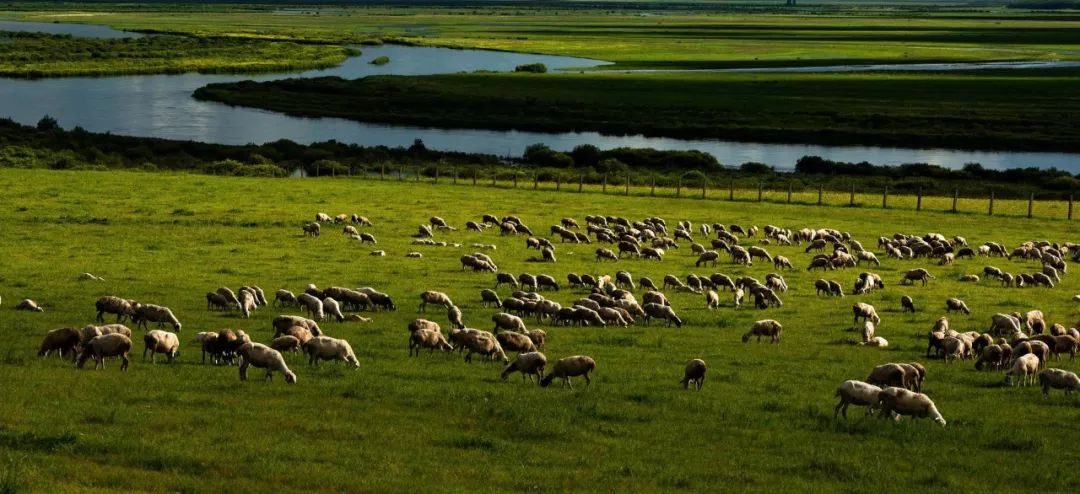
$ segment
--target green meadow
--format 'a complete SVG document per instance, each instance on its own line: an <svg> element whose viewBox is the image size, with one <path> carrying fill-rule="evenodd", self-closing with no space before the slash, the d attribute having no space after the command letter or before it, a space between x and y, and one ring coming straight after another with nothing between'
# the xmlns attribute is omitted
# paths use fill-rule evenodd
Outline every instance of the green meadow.
<svg viewBox="0 0 1080 494"><path fill-rule="evenodd" d="M1069 273L1056 288L1002 289L994 282L962 283L957 279L992 264L1012 273L1036 271L1038 263L979 258L942 267L929 260L892 260L874 247L877 237L894 233L964 235L971 243L1075 240L1078 230L1071 222L944 213L606 195L372 180L227 178L185 174L2 169L0 175L3 267L0 271L3 395L0 405L0 490L5 492L256 491L271 485L282 491L587 491L829 491L875 489L886 491L1075 491L1079 486L1076 419L1080 397L1003 386L1001 372L976 372L970 361L946 363L925 357L925 335L949 296L963 298L974 313L949 317L957 331L986 330L992 313L1042 309L1050 322L1074 326L1077 283ZM540 236L565 216L583 222L586 213L679 220L701 223L835 228L850 233L883 259L882 265L810 274L804 246L765 246L793 261L782 308L734 308L726 291L720 309L708 311L701 294L667 292L685 326L555 327L528 320L529 327L548 331L548 361L576 354L592 355L598 364L591 387L576 379L573 390L498 379L502 364L464 363L461 354L408 357L406 324L421 315L449 327L442 311L417 312L420 291L443 290L462 308L467 326L489 330L495 309L480 307L479 291L494 286L494 275L461 271L458 259L474 243L488 244L501 272L549 274L564 282L567 273L611 274L624 269L638 278L720 272L763 279L771 265L700 267L685 241L658 263L634 259L598 264L592 246L556 243L556 264L533 262L523 237L464 231L463 224L484 214L517 215ZM371 323L321 323L328 335L349 340L361 361L358 371L327 362L313 369L299 354L286 357L299 382L263 381L259 371L241 384L236 367L201 364L193 334L223 328L243 329L257 341L269 341L273 316L298 310L262 307L249 319L207 310L203 294L220 286L260 285L268 294L282 287L298 293L306 285L378 288L395 298L396 312L364 312ZM93 323L95 299L112 294L169 306L183 323L180 358L172 364L141 362L141 330L136 330L132 365L124 374L112 360L105 370L77 369L69 362L35 356L40 339L49 329ZM878 363L914 361L928 366L925 389L949 423L944 429L927 420L886 421L852 407L849 420L833 420L834 387L845 379L863 379ZM359 245L328 223L319 238L303 237L299 228L318 212L368 215L377 246ZM883 318L877 332L892 343L888 349L861 348L851 327L851 304L873 303ZM815 296L813 280L827 277L849 288L864 269L882 275L887 288L868 295L827 298ZM413 246L411 235L434 214L460 229L435 236L463 247ZM754 320L774 318L784 325L782 344L740 342ZM682 366L693 357L709 364L708 379L700 392L681 389ZM927 287L899 285L902 272L924 266L936 277ZM565 288L544 295L567 306L587 292ZM46 309L40 314L12 310L19 299L32 297ZM919 312L900 313L900 296L913 296ZM1066 359L1049 364L1076 372L1080 364ZM101 276L105 281L78 281L82 271ZM423 259L405 258L408 251L422 251Z"/></svg>

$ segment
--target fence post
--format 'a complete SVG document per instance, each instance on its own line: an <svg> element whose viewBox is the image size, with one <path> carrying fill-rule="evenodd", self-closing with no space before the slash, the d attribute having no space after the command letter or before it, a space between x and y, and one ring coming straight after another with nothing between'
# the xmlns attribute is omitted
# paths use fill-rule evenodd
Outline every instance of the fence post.
<svg viewBox="0 0 1080 494"><path fill-rule="evenodd" d="M403 167L399 167L399 181L403 181Z"/></svg>
<svg viewBox="0 0 1080 494"><path fill-rule="evenodd" d="M1072 219L1073 205L1073 194L1070 194L1068 198L1068 210L1067 219L1070 220Z"/></svg>
<svg viewBox="0 0 1080 494"><path fill-rule="evenodd" d="M792 191L792 185L790 181L788 185L787 203L789 204L791 203Z"/></svg>
<svg viewBox="0 0 1080 494"><path fill-rule="evenodd" d="M561 175L556 175L556 191L559 191L561 187Z"/></svg>
<svg viewBox="0 0 1080 494"><path fill-rule="evenodd" d="M493 171L492 178L492 184L490 185L494 186L496 185L497 173L498 173L497 169Z"/></svg>
<svg viewBox="0 0 1080 494"><path fill-rule="evenodd" d="M917 211L921 211L922 196L922 188L921 185L918 189L917 196L917 204L916 209Z"/></svg>
<svg viewBox="0 0 1080 494"><path fill-rule="evenodd" d="M729 185L729 201L733 201L734 199L734 180L730 180Z"/></svg>
<svg viewBox="0 0 1080 494"><path fill-rule="evenodd" d="M884 188L883 194L882 207L883 209L887 209L888 185L887 187L887 184Z"/></svg>
<svg viewBox="0 0 1080 494"><path fill-rule="evenodd" d="M761 202L762 201L763 187L763 183L759 181L758 189L757 202Z"/></svg>
<svg viewBox="0 0 1080 494"><path fill-rule="evenodd" d="M677 182L677 186L676 195L677 198L681 196L681 184L682 178L680 177Z"/></svg>
<svg viewBox="0 0 1080 494"><path fill-rule="evenodd" d="M630 195L630 190L629 192L630 186L630 175L631 174L627 173L626 178L625 195L628 196Z"/></svg>
<svg viewBox="0 0 1080 494"><path fill-rule="evenodd" d="M538 189L539 177L539 173L535 173L534 176L534 190Z"/></svg>
<svg viewBox="0 0 1080 494"><path fill-rule="evenodd" d="M989 206L988 215L992 216L993 215L994 195L994 190L992 189L991 188L990 193Z"/></svg>
<svg viewBox="0 0 1080 494"><path fill-rule="evenodd" d="M584 175L582 174L580 175L579 176L579 186L578 191L580 194L583 190L583 183Z"/></svg>
<svg viewBox="0 0 1080 494"><path fill-rule="evenodd" d="M385 180L385 164L382 164L380 167L380 180Z"/></svg>
<svg viewBox="0 0 1080 494"><path fill-rule="evenodd" d="M606 194L607 182L607 173L603 173L602 186L602 192Z"/></svg>
<svg viewBox="0 0 1080 494"><path fill-rule="evenodd" d="M453 171L453 184L457 185L458 176L458 172L457 168L454 168Z"/></svg>
<svg viewBox="0 0 1080 494"><path fill-rule="evenodd" d="M854 207L855 203L855 187L854 182L851 186L850 193L849 205Z"/></svg>
<svg viewBox="0 0 1080 494"><path fill-rule="evenodd" d="M952 203L952 212L955 213L957 212L958 192L958 188L954 188L954 191Z"/></svg>
<svg viewBox="0 0 1080 494"><path fill-rule="evenodd" d="M650 196L655 196L655 178L654 176L651 180L651 187Z"/></svg>
<svg viewBox="0 0 1080 494"><path fill-rule="evenodd" d="M417 168L416 170L415 177L415 182L417 182L417 184L420 180L421 170L421 168Z"/></svg>
<svg viewBox="0 0 1080 494"><path fill-rule="evenodd" d="M1032 217L1033 204L1034 198L1034 193L1030 193L1028 206L1027 217L1030 218Z"/></svg>

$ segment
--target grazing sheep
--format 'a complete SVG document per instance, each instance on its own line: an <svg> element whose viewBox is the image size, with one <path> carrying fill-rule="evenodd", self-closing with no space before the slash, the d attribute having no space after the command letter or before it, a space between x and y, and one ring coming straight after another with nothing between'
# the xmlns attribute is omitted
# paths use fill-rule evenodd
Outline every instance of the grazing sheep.
<svg viewBox="0 0 1080 494"><path fill-rule="evenodd" d="M502 371L500 378L505 381L509 375L515 372L521 372L523 381L527 378L531 381L534 375L538 383L542 380L547 363L547 359L545 355L539 352L534 351L526 353L519 353L515 359Z"/></svg>
<svg viewBox="0 0 1080 494"><path fill-rule="evenodd" d="M360 233L359 239L361 243L377 244L377 239L371 234L366 232Z"/></svg>
<svg viewBox="0 0 1080 494"><path fill-rule="evenodd" d="M452 305L447 308L447 316L449 321L452 328L464 328L465 326L462 319L462 312L456 305Z"/></svg>
<svg viewBox="0 0 1080 494"><path fill-rule="evenodd" d="M247 370L249 366L267 369L265 380L272 380L273 371L281 372L284 376L286 383L291 384L297 382L297 377L288 367L281 353L263 344L252 342L247 342L239 347L238 352L241 358L239 369L240 381L247 381Z"/></svg>
<svg viewBox="0 0 1080 494"><path fill-rule="evenodd" d="M695 267L699 267L704 264L711 263L715 267L719 258L719 254L713 250L702 252L699 257L695 263Z"/></svg>
<svg viewBox="0 0 1080 494"><path fill-rule="evenodd" d="M913 283L916 281L920 281L925 287L929 279L934 279L934 277L926 270L922 268L916 268L905 273L902 283L906 284L909 282Z"/></svg>
<svg viewBox="0 0 1080 494"><path fill-rule="evenodd" d="M706 303L707 308L711 310L719 307L719 297L716 291L712 290L708 290L705 297Z"/></svg>
<svg viewBox="0 0 1080 494"><path fill-rule="evenodd" d="M1019 374L1023 376L1024 385L1029 386L1033 381L1037 372L1039 371L1040 361L1036 355L1029 353L1014 358L1012 366L1005 376L1005 385L1020 385L1019 381L1013 384L1013 376Z"/></svg>
<svg viewBox="0 0 1080 494"><path fill-rule="evenodd" d="M900 301L902 308L902 312L907 312L909 311L913 313L916 312L915 307L913 300L910 296L905 295L901 297Z"/></svg>
<svg viewBox="0 0 1080 494"><path fill-rule="evenodd" d="M297 305L297 299L295 295L290 291L284 289L280 289L276 291L275 296L274 305L288 306Z"/></svg>
<svg viewBox="0 0 1080 494"><path fill-rule="evenodd" d="M498 330L503 329L514 331L525 331L526 327L523 321L520 317L507 313L498 313L492 316L492 320L495 325L493 331L498 332Z"/></svg>
<svg viewBox="0 0 1080 494"><path fill-rule="evenodd" d="M318 321L323 321L325 318L323 303L318 296L313 295L309 293L303 293L297 297L298 303L304 308L307 315Z"/></svg>
<svg viewBox="0 0 1080 494"><path fill-rule="evenodd" d="M676 328L681 328L682 324L682 320L678 317L670 306L654 303L647 303L642 307L645 313L644 320L647 326L651 318L663 319L667 321L667 325L675 324Z"/></svg>
<svg viewBox="0 0 1080 494"><path fill-rule="evenodd" d="M409 356L419 356L420 350L424 348L429 349L429 356L436 350L441 350L449 352L453 350L453 346L446 340L437 327L433 328L421 328L410 332L409 347Z"/></svg>
<svg viewBox="0 0 1080 494"><path fill-rule="evenodd" d="M309 355L309 365L316 365L319 360L328 360L343 361L357 369L360 366L351 346L346 340L333 338L326 336L318 336L304 343L302 347L303 351Z"/></svg>
<svg viewBox="0 0 1080 494"><path fill-rule="evenodd" d="M156 353L164 353L170 364L179 354L179 340L174 333L158 330L152 330L147 332L144 336L145 350L144 348L143 359L145 362L147 352L150 352L151 363L154 363Z"/></svg>
<svg viewBox="0 0 1080 494"><path fill-rule="evenodd" d="M273 319L272 326L275 331L272 337L277 337L283 334L288 334L289 329L298 326L306 329L314 336L321 336L322 332L316 321L298 316L288 315L279 315Z"/></svg>
<svg viewBox="0 0 1080 494"><path fill-rule="evenodd" d="M986 332L995 335L1011 334L1019 332L1021 328L1019 318L1013 316L1008 314L1000 313L992 315L992 324Z"/></svg>
<svg viewBox="0 0 1080 494"><path fill-rule="evenodd" d="M878 404L881 410L881 417L886 418L895 414L898 421L901 415L907 415L917 418L930 418L944 428L946 421L938 411L935 404L927 395L896 387L887 387L879 393Z"/></svg>
<svg viewBox="0 0 1080 494"><path fill-rule="evenodd" d="M1072 391L1080 391L1080 378L1075 373L1059 369L1052 368L1041 371L1038 375L1038 377L1044 396L1049 396L1050 389L1064 389L1066 395L1070 395Z"/></svg>
<svg viewBox="0 0 1080 494"><path fill-rule="evenodd" d="M694 385L698 391L700 391L705 380L707 368L705 362L700 359L693 359L687 363L684 372L684 377L680 382L684 387L684 389L688 389L690 385Z"/></svg>
<svg viewBox="0 0 1080 494"><path fill-rule="evenodd" d="M762 336L766 336L770 338L770 342L780 344L782 329L782 325L777 321L770 319L756 321L748 332L742 336L742 342L747 343L751 337L756 336L759 343Z"/></svg>
<svg viewBox="0 0 1080 494"><path fill-rule="evenodd" d="M44 312L44 309L41 307L34 301L30 299L24 299L15 306L15 310L27 311L36 312Z"/></svg>
<svg viewBox="0 0 1080 494"><path fill-rule="evenodd" d="M493 290L489 289L482 289L481 294L482 306L486 307L490 305L496 307L501 307L501 303L497 293Z"/></svg>
<svg viewBox="0 0 1080 494"><path fill-rule="evenodd" d="M633 280L631 273L624 271L618 271L616 274L616 280L615 285L618 287L622 287L627 288L630 290L634 290L636 287Z"/></svg>
<svg viewBox="0 0 1080 494"><path fill-rule="evenodd" d="M179 334L182 326L169 308L150 304L138 306L131 320L139 327L147 329L147 322L158 322L158 327L162 328L165 323L170 323L175 331Z"/></svg>
<svg viewBox="0 0 1080 494"><path fill-rule="evenodd" d="M916 390L920 388L919 381L919 373L914 369L909 369L902 364L889 363L876 366L865 381L870 384L880 386L898 386L907 389Z"/></svg>
<svg viewBox="0 0 1080 494"><path fill-rule="evenodd" d="M302 344L300 339L291 335L283 335L272 340L269 346L273 349L280 352L289 352L296 353L300 351Z"/></svg>
<svg viewBox="0 0 1080 494"><path fill-rule="evenodd" d="M854 317L853 320L853 326L857 324L860 317L865 321L869 320L876 324L880 324L881 319L877 314L875 308L868 304L859 302L853 305L852 309Z"/></svg>
<svg viewBox="0 0 1080 494"><path fill-rule="evenodd" d="M46 357L50 352L56 351L62 359L66 353L74 358L79 347L82 342L82 334L77 328L66 327L48 331L40 344L38 355L40 357Z"/></svg>
<svg viewBox="0 0 1080 494"><path fill-rule="evenodd" d="M857 406L863 406L867 407L866 415L871 415L878 404L881 388L861 381L853 380L847 380L840 384L836 389L835 396L841 399L834 409L834 419L841 415L847 420L846 412L849 406L853 404Z"/></svg>
<svg viewBox="0 0 1080 494"><path fill-rule="evenodd" d="M535 352L537 349L532 340L527 336L521 333L503 331L497 334L496 339L504 351L508 351L522 353Z"/></svg>
<svg viewBox="0 0 1080 494"><path fill-rule="evenodd" d="M254 292L247 290L241 290L239 297L239 304L243 318L249 318L252 311L256 309L258 305L257 298Z"/></svg>
<svg viewBox="0 0 1080 494"><path fill-rule="evenodd" d="M207 292L205 297L207 302L207 310L230 310L236 307L235 305L230 303L224 296L216 292Z"/></svg>
<svg viewBox="0 0 1080 494"><path fill-rule="evenodd" d="M862 341L867 342L873 338L875 333L875 324L871 321L864 321L862 332Z"/></svg>
<svg viewBox="0 0 1080 494"><path fill-rule="evenodd" d="M957 312L961 312L967 315L971 313L969 309L966 305L964 301L956 298L948 298L945 302L947 314L955 311Z"/></svg>
<svg viewBox="0 0 1080 494"><path fill-rule="evenodd" d="M110 333L94 337L85 343L81 351L76 358L76 364L78 368L82 368L88 359L93 358L95 362L94 369L104 369L104 362L106 357L119 357L122 361L120 371L126 371L129 364L128 354L132 346L132 342L128 336L118 333Z"/></svg>
<svg viewBox="0 0 1080 494"><path fill-rule="evenodd" d="M1070 356L1070 360L1074 360L1078 346L1078 340L1070 335L1053 336L1055 342L1052 347L1052 351L1055 357L1059 360L1062 353L1068 353Z"/></svg>
<svg viewBox="0 0 1080 494"><path fill-rule="evenodd" d="M984 366L989 366L989 369L994 370L1002 368L1011 358L1011 349L1007 344L1003 345L994 344L986 346L980 351L978 359L975 364L975 369L981 371Z"/></svg>
<svg viewBox="0 0 1080 494"><path fill-rule="evenodd" d="M420 300L419 311L422 312L426 311L426 305L429 304L441 305L447 308L454 305L448 295L442 292L428 290L420 294Z"/></svg>
<svg viewBox="0 0 1080 494"><path fill-rule="evenodd" d="M538 290L548 289L552 289L555 291L559 291L559 286L557 282L554 277L545 274L541 274L536 276L536 285Z"/></svg>
<svg viewBox="0 0 1080 494"><path fill-rule="evenodd" d="M127 317L133 316L137 304L133 304L132 301L127 300L114 296L105 296L98 299L95 303L97 311L96 322L104 322L103 314L108 313L117 315L116 322L122 322Z"/></svg>
<svg viewBox="0 0 1080 494"><path fill-rule="evenodd" d="M321 225L316 222L314 223L308 223L303 225L302 229L305 236L318 237L321 233Z"/></svg>
<svg viewBox="0 0 1080 494"><path fill-rule="evenodd" d="M545 376L540 382L540 387L547 387L554 379L558 378L563 380L563 387L568 387L572 390L572 384L569 378L580 376L584 377L587 386L591 384L591 380L589 374L595 370L596 366L595 360L590 357L582 355L563 358L559 360L555 363L551 372Z"/></svg>
<svg viewBox="0 0 1080 494"><path fill-rule="evenodd" d="M453 331L459 331L462 336L459 340L463 348L469 349L464 358L465 362L471 362L473 354L479 354L492 361L498 359L508 363L508 360L503 349L498 340L492 333L484 331L466 329ZM451 340L455 336L452 330L451 335Z"/></svg>
<svg viewBox="0 0 1080 494"><path fill-rule="evenodd" d="M325 314L332 316L339 322L344 322L345 318L340 308L339 302L333 298L327 296L322 302L323 309Z"/></svg>

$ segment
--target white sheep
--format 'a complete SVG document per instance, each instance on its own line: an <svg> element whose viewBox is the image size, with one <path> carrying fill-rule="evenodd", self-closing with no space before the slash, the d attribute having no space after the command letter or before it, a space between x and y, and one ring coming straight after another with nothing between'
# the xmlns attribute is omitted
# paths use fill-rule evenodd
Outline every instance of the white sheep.
<svg viewBox="0 0 1080 494"><path fill-rule="evenodd" d="M343 322L345 318L340 308L340 304L335 299L330 297L325 297L322 302L324 313L334 317L339 322Z"/></svg>
<svg viewBox="0 0 1080 494"><path fill-rule="evenodd" d="M316 365L319 360L339 360L358 368L359 364L351 346L346 340L333 338L326 336L319 336L311 339L303 345L303 349L309 356L309 365Z"/></svg>
<svg viewBox="0 0 1080 494"><path fill-rule="evenodd" d="M759 343L762 336L769 336L772 343L780 343L782 331L782 325L777 321L770 319L755 321L750 330L742 336L742 341L745 343L749 341L751 337L756 336Z"/></svg>
<svg viewBox="0 0 1080 494"><path fill-rule="evenodd" d="M882 411L882 418L893 416L898 420L903 415L908 415L917 418L930 418L944 427L946 425L946 421L937 409L935 404L927 395L901 388L893 387L887 387L879 393L878 405Z"/></svg>
<svg viewBox="0 0 1080 494"><path fill-rule="evenodd" d="M159 330L150 330L144 336L144 341L145 347L143 355L143 359L145 362L147 352L150 352L151 363L155 362L156 353L161 353L165 354L170 364L179 354L179 340L175 333Z"/></svg>
<svg viewBox="0 0 1080 494"><path fill-rule="evenodd" d="M178 334L181 330L181 324L173 314L169 308L150 304L146 304L136 308L131 320L139 327L147 329L147 322L157 322L159 329L163 327L164 323L170 323Z"/></svg>
<svg viewBox="0 0 1080 494"><path fill-rule="evenodd" d="M859 344L865 346L881 348L887 348L889 345L888 341L884 338L879 336L876 336L871 338L864 342L860 342Z"/></svg>
<svg viewBox="0 0 1080 494"><path fill-rule="evenodd" d="M876 324L880 324L881 320L877 314L875 309L872 305L860 302L853 305L852 309L854 317L853 320L853 325L857 324L858 320L860 317L864 319L864 321L869 320Z"/></svg>
<svg viewBox="0 0 1080 494"><path fill-rule="evenodd" d="M104 369L104 362L106 357L119 357L122 361L120 371L126 371L129 364L128 354L132 346L132 342L128 336L117 333L112 333L93 337L84 345L82 350L75 361L78 368L82 368L87 360L92 357L95 361L95 369L99 368Z"/></svg>
<svg viewBox="0 0 1080 494"><path fill-rule="evenodd" d="M878 404L879 400L879 396L882 390L880 387L857 380L847 380L840 384L836 389L835 396L841 399L834 409L834 419L841 415L846 419L847 417L846 413L849 406L853 404L857 406L863 406L867 407L866 415L871 415Z"/></svg>
<svg viewBox="0 0 1080 494"><path fill-rule="evenodd" d="M429 354L437 350L452 351L453 347L436 327L436 329L422 328L410 332L409 347L409 357L414 355L419 356L421 349L425 348L429 349Z"/></svg>
<svg viewBox="0 0 1080 494"><path fill-rule="evenodd" d="M1080 391L1080 378L1075 373L1055 368L1046 369L1039 373L1038 378L1044 394L1044 396L1048 396L1051 388L1056 389L1064 389L1066 395L1071 394L1072 391Z"/></svg>
<svg viewBox="0 0 1080 494"><path fill-rule="evenodd" d="M36 312L44 312L44 309L37 304L34 300L28 299L24 299L15 306L15 310L27 311Z"/></svg>
<svg viewBox="0 0 1080 494"><path fill-rule="evenodd" d="M875 337L875 324L871 321L864 321L862 333L862 340L864 343L869 341Z"/></svg>
<svg viewBox="0 0 1080 494"><path fill-rule="evenodd" d="M1035 354L1029 353L1020 356L1014 359L1011 369L1005 374L1005 385L1020 385L1019 381L1013 383L1013 376L1019 374L1023 375L1024 386L1027 386L1031 384L1039 370L1040 364L1039 358Z"/></svg>
<svg viewBox="0 0 1080 494"><path fill-rule="evenodd" d="M308 293L302 293L297 298L298 303L303 306L307 315L317 321L323 321L325 318L324 310L322 301L317 297Z"/></svg>
<svg viewBox="0 0 1080 494"><path fill-rule="evenodd" d="M419 307L419 312L424 312L428 304L440 305L447 308L454 305L449 296L442 292L428 290L420 294L421 301Z"/></svg>
<svg viewBox="0 0 1080 494"><path fill-rule="evenodd" d="M520 317L507 313L497 313L491 318L495 325L493 332L503 329L514 331L522 331L527 330L524 322Z"/></svg>
<svg viewBox="0 0 1080 494"><path fill-rule="evenodd" d="M247 342L239 347L238 352L241 357L239 372L241 381L247 381L247 370L249 366L267 369L265 380L272 380L272 371L279 371L284 375L286 383L291 384L297 382L297 377L288 367L281 353L263 344L252 342Z"/></svg>
<svg viewBox="0 0 1080 494"><path fill-rule="evenodd" d="M239 303L242 314L244 318L249 318L252 311L256 309L258 305L257 296L253 291L241 290L239 297Z"/></svg>

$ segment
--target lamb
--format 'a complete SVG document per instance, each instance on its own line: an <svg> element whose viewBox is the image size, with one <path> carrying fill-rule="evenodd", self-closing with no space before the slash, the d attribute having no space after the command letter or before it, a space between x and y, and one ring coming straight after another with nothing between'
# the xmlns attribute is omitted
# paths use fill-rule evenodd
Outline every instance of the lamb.
<svg viewBox="0 0 1080 494"><path fill-rule="evenodd" d="M504 369L500 376L501 379L505 381L509 375L515 372L521 372L523 381L527 376L531 381L534 375L538 383L542 380L547 363L547 359L545 355L539 352L534 351L526 353L519 353L515 359Z"/></svg>
<svg viewBox="0 0 1080 494"><path fill-rule="evenodd" d="M762 336L770 337L771 343L780 343L782 330L782 325L777 321L770 319L756 321L752 326L750 330L742 336L743 343L747 343L751 337L756 336L759 343Z"/></svg>
<svg viewBox="0 0 1080 494"><path fill-rule="evenodd" d="M707 308L711 310L719 307L719 297L716 291L712 290L707 290L705 299Z"/></svg>
<svg viewBox="0 0 1080 494"><path fill-rule="evenodd" d="M864 321L862 333L862 340L864 343L870 341L874 336L875 330L875 326L873 322L869 321Z"/></svg>
<svg viewBox="0 0 1080 494"><path fill-rule="evenodd" d="M496 339L504 351L510 351L520 353L524 353L535 352L537 349L532 340L527 336L521 333L511 332L504 331L496 335Z"/></svg>
<svg viewBox="0 0 1080 494"><path fill-rule="evenodd" d="M333 338L326 336L317 336L302 345L303 351L309 355L309 365L316 365L319 360L336 360L343 361L355 368L360 366L351 346L346 340Z"/></svg>
<svg viewBox="0 0 1080 494"><path fill-rule="evenodd" d="M540 383L540 387L547 387L554 379L558 378L563 380L563 386L572 389L572 384L569 378L580 376L584 377L587 386L591 384L591 380L589 374L595 370L596 364L593 358L586 356L579 355L565 358L558 360L553 367L552 372L543 377Z"/></svg>
<svg viewBox="0 0 1080 494"><path fill-rule="evenodd" d="M241 290L239 300L241 311L244 318L249 318L252 311L256 309L258 304L254 292L247 290Z"/></svg>
<svg viewBox="0 0 1080 494"><path fill-rule="evenodd" d="M667 321L667 325L675 324L676 328L681 328L682 324L682 320L678 317L670 306L654 303L647 303L642 307L645 313L644 319L647 326L651 318L663 319Z"/></svg>
<svg viewBox="0 0 1080 494"><path fill-rule="evenodd" d="M318 237L321 233L321 225L316 222L314 223L308 223L302 226L302 230L305 236Z"/></svg>
<svg viewBox="0 0 1080 494"><path fill-rule="evenodd" d="M47 332L40 345L38 355L40 357L47 357L49 353L56 351L62 359L67 352L73 359L78 349L82 342L82 334L77 328L65 327L52 330Z"/></svg>
<svg viewBox="0 0 1080 494"><path fill-rule="evenodd" d="M284 375L286 383L291 384L297 382L297 377L288 367L281 353L263 344L252 342L247 342L239 347L238 352L241 357L239 369L240 381L247 381L247 370L249 366L267 369L265 380L272 380L272 372L277 371Z"/></svg>
<svg viewBox="0 0 1080 494"><path fill-rule="evenodd" d="M878 336L870 338L867 341L858 343L861 346L865 346L881 348L886 348L889 346L889 342L885 338Z"/></svg>
<svg viewBox="0 0 1080 494"><path fill-rule="evenodd" d="M688 389L690 385L694 385L698 391L700 391L705 380L707 368L705 362L700 359L693 359L687 363L684 372L684 377L680 382L684 387L684 389Z"/></svg>
<svg viewBox="0 0 1080 494"><path fill-rule="evenodd" d="M414 355L418 356L422 348L428 348L431 355L436 349L449 352L453 350L453 346L446 340L436 325L435 329L427 328L421 328L410 332L409 347L409 357Z"/></svg>
<svg viewBox="0 0 1080 494"><path fill-rule="evenodd" d="M878 404L881 391L880 387L860 381L854 380L847 380L840 384L836 389L835 396L841 398L834 410L834 419L841 415L847 420L846 412L849 406L853 404L857 406L863 406L867 407L866 415L871 415Z"/></svg>
<svg viewBox="0 0 1080 494"><path fill-rule="evenodd" d="M276 290L275 296L274 305L289 306L297 304L297 299L295 295L291 292L287 290L283 289Z"/></svg>
<svg viewBox="0 0 1080 494"><path fill-rule="evenodd" d="M280 352L291 352L295 353L300 351L302 343L300 339L291 335L283 335L272 340L270 346L273 349ZM307 329L299 328L305 331Z"/></svg>
<svg viewBox="0 0 1080 494"><path fill-rule="evenodd" d="M420 294L420 300L419 311L424 313L427 304L432 304L441 305L447 308L454 305L449 296L442 292L428 290Z"/></svg>
<svg viewBox="0 0 1080 494"><path fill-rule="evenodd" d="M138 304L134 304L130 301L114 296L105 296L98 299L95 303L97 311L96 322L104 322L103 314L108 313L117 315L116 322L122 322L126 317L130 317L134 315L135 308Z"/></svg>
<svg viewBox="0 0 1080 494"><path fill-rule="evenodd" d="M300 305L304 307L306 314L318 321L323 321L325 317L324 309L322 301L316 296L308 293L303 293L297 297L297 300Z"/></svg>
<svg viewBox="0 0 1080 494"><path fill-rule="evenodd" d="M140 328L147 329L147 322L157 322L159 329L163 327L164 323L170 323L175 331L179 334L182 326L169 308L150 304L138 306L131 320Z"/></svg>
<svg viewBox="0 0 1080 494"><path fill-rule="evenodd" d="M1072 391L1080 391L1080 378L1075 373L1059 369L1052 368L1041 371L1038 375L1038 377L1044 396L1049 396L1050 389L1064 389L1066 395L1070 395Z"/></svg>
<svg viewBox="0 0 1080 494"><path fill-rule="evenodd" d="M95 362L94 369L104 369L104 362L106 357L119 357L122 361L120 371L126 371L129 364L128 354L132 346L132 342L128 336L117 333L113 333L92 337L83 347L76 360L77 367L81 369L89 358L93 358Z"/></svg>
<svg viewBox="0 0 1080 494"><path fill-rule="evenodd" d="M494 322L495 326L493 331L497 332L500 329L504 329L514 331L525 331L526 327L523 321L520 317L507 313L498 313L492 316L492 322Z"/></svg>
<svg viewBox="0 0 1080 494"><path fill-rule="evenodd" d="M953 311L961 312L967 315L970 315L970 310L962 300L955 298L948 298L945 302L947 313L955 312Z"/></svg>
<svg viewBox="0 0 1080 494"><path fill-rule="evenodd" d="M15 306L15 310L27 311L36 312L44 312L44 309L37 304L34 300L28 299L24 299Z"/></svg>
<svg viewBox="0 0 1080 494"><path fill-rule="evenodd" d="M1022 373L1025 387L1030 385L1039 369L1040 365L1040 361L1038 357L1030 353L1013 358L1013 363L1011 369L1005 374L1005 385L1019 385L1019 381L1013 384L1013 376Z"/></svg>
<svg viewBox="0 0 1080 494"><path fill-rule="evenodd" d="M874 307L868 304L859 302L861 303L854 304L852 309L854 317L853 320L853 326L857 324L859 317L863 318L864 321L869 320L876 324L880 324L881 319L876 313L876 311Z"/></svg>
<svg viewBox="0 0 1080 494"><path fill-rule="evenodd" d="M946 421L938 411L933 401L925 394L910 391L906 389L894 387L887 387L878 394L878 404L882 412L881 417L885 418L895 414L898 420L900 415L908 415L917 418L924 418L928 417L943 427L946 425Z"/></svg>
<svg viewBox="0 0 1080 494"><path fill-rule="evenodd" d="M179 340L174 333L158 330L150 330L144 336L144 341L145 347L142 360L146 361L146 353L150 351L151 363L155 362L156 353L161 353L165 354L170 364L179 354Z"/></svg>

